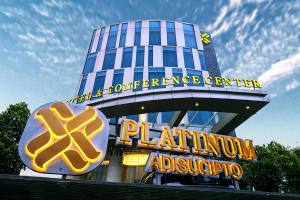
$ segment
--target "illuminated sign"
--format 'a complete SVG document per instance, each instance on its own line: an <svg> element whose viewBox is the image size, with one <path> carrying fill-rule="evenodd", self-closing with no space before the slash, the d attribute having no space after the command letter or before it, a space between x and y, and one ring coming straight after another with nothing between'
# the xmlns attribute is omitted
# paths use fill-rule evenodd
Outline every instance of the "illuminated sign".
<svg viewBox="0 0 300 200"><path fill-rule="evenodd" d="M168 78L169 77L163 77L162 79L158 79L154 78L149 80L145 80L139 81L139 80L127 83L119 84L108 87L103 90L99 90L92 96L91 92L86 93L80 96L78 96L70 100L71 103L83 102L87 100L91 100L93 98L98 98L115 93L119 93L123 91L130 91L134 90L138 88L156 88L162 86L175 85L173 86L192 83L194 87L195 86L206 86L213 85L222 87L223 86L241 87L257 89L255 88L261 88L261 84L257 80L253 80L236 78L211 77L205 77L194 75L191 76L181 76L183 77L176 76Z"/></svg>
<svg viewBox="0 0 300 200"><path fill-rule="evenodd" d="M78 175L89 172L99 165L103 160L105 156L108 142L109 128L108 122L105 116L99 111L92 107L61 102L47 103L34 111L27 123L19 144L19 153L22 160L26 166L38 172L47 173Z"/></svg>
<svg viewBox="0 0 300 200"><path fill-rule="evenodd" d="M210 37L209 34L205 33L201 33L201 37L202 41L204 44L208 44L211 43Z"/></svg>
<svg viewBox="0 0 300 200"><path fill-rule="evenodd" d="M133 120L127 119L121 119L121 130L120 135L115 143L123 145L132 146L132 137L139 135L139 139L137 143L138 147L158 150L169 151L181 154L175 155L156 153L151 153L146 164L145 171L151 172L154 168L158 173L166 173L198 175L216 177L223 172L226 178L240 179L243 174L242 168L239 164L232 161L237 158L240 160L255 161L256 157L253 145L251 140L244 140L240 138L214 134L210 134L193 130L189 130L182 128L171 128L167 126L162 127L162 132L159 138L154 138L150 139L150 132L151 124L147 122L143 122L139 123ZM205 157L220 159L223 155L230 161L224 161L202 158Z"/></svg>

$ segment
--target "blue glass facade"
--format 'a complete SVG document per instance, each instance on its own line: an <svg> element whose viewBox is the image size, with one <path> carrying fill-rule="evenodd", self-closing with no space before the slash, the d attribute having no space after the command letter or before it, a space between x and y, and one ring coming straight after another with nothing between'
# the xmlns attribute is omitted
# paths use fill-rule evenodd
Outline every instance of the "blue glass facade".
<svg viewBox="0 0 300 200"><path fill-rule="evenodd" d="M178 69L174 68L173 67L172 72L173 77L178 78L178 82L180 82L173 85L175 87L183 87L184 85L181 80L182 80L183 75L182 73L182 69Z"/></svg>
<svg viewBox="0 0 300 200"><path fill-rule="evenodd" d="M89 54L87 57L84 68L83 73L84 74L90 73L93 72L96 59L97 55L97 53L92 53L94 54Z"/></svg>
<svg viewBox="0 0 300 200"><path fill-rule="evenodd" d="M191 124L204 125L210 125L209 122L211 123L213 122L209 120L212 120L214 114L212 113L214 112L200 111L189 111L188 114L188 119Z"/></svg>
<svg viewBox="0 0 300 200"><path fill-rule="evenodd" d="M176 47L164 47L163 50L163 66L166 67L176 67L178 66L177 61L177 54Z"/></svg>
<svg viewBox="0 0 300 200"><path fill-rule="evenodd" d="M183 27L184 31L185 45L186 47L191 48L197 48L195 36L194 29L193 25L189 24L184 24Z"/></svg>
<svg viewBox="0 0 300 200"><path fill-rule="evenodd" d="M92 92L92 96L94 97L96 96L98 91L101 90L103 93L104 85L105 81L106 73L105 71L100 71L102 72L97 72L94 84L93 90Z"/></svg>
<svg viewBox="0 0 300 200"><path fill-rule="evenodd" d="M87 80L88 75L86 74L82 76L82 78L80 86L78 92L78 96L81 96L84 92L85 87Z"/></svg>
<svg viewBox="0 0 300 200"><path fill-rule="evenodd" d="M124 70L122 69L118 69L120 70L115 70L114 73L112 85L115 86L118 84L123 84Z"/></svg>
<svg viewBox="0 0 300 200"><path fill-rule="evenodd" d="M139 46L140 45L141 37L141 22L136 22L135 25L135 29L134 44L135 46Z"/></svg>
<svg viewBox="0 0 300 200"><path fill-rule="evenodd" d="M203 51L198 51L199 58L201 66L202 71L203 70L207 70L206 63L205 64L205 59Z"/></svg>
<svg viewBox="0 0 300 200"><path fill-rule="evenodd" d="M113 50L106 50L104 59L103 64L102 70L103 68L103 70L112 69L114 68L115 59L116 55L116 49L111 49Z"/></svg>
<svg viewBox="0 0 300 200"><path fill-rule="evenodd" d="M102 45L103 38L105 29L104 27L102 28L101 29L98 42L97 46L97 50L95 51L99 51L101 49Z"/></svg>
<svg viewBox="0 0 300 200"><path fill-rule="evenodd" d="M153 66L153 48L154 47L150 46L148 48L148 66Z"/></svg>
<svg viewBox="0 0 300 200"><path fill-rule="evenodd" d="M144 66L144 52L145 54L144 49L144 47L137 47L136 58L136 67L139 67Z"/></svg>
<svg viewBox="0 0 300 200"><path fill-rule="evenodd" d="M189 68L194 69L195 67L193 58L192 49L188 48L184 48L183 50L184 58L185 68Z"/></svg>
<svg viewBox="0 0 300 200"><path fill-rule="evenodd" d="M173 22L167 22L167 44L170 46L176 46L176 40L175 27L175 23Z"/></svg>
<svg viewBox="0 0 300 200"><path fill-rule="evenodd" d="M108 39L106 49L108 49L115 48L116 44L118 30L118 26L120 25L112 25L110 28Z"/></svg>
<svg viewBox="0 0 300 200"><path fill-rule="evenodd" d="M135 68L134 71L134 81L140 81L140 84L134 89L132 90L135 91L141 91L142 89L143 73L143 68Z"/></svg>
<svg viewBox="0 0 300 200"><path fill-rule="evenodd" d="M161 43L161 26L159 21L150 21L149 24L149 45L160 45Z"/></svg>
<svg viewBox="0 0 300 200"><path fill-rule="evenodd" d="M200 71L187 69L187 76L188 76L192 78L194 76L200 77L199 79L199 83L194 83L191 81L186 85L191 86L203 86L204 84L202 80L202 72Z"/></svg>
<svg viewBox="0 0 300 200"><path fill-rule="evenodd" d="M150 80L149 87L150 88L164 88L166 87L162 85L162 81L161 79L165 77L165 69L163 68L149 68L149 80L154 79L158 79L159 86L152 86L152 84Z"/></svg>
<svg viewBox="0 0 300 200"><path fill-rule="evenodd" d="M121 68L125 68L133 66L131 65L132 63L132 54L133 48L124 48L123 51L122 61Z"/></svg>
<svg viewBox="0 0 300 200"><path fill-rule="evenodd" d="M119 47L124 47L125 45L126 40L126 36L128 24L127 23L123 23L125 24L122 24L121 33L119 43Z"/></svg>

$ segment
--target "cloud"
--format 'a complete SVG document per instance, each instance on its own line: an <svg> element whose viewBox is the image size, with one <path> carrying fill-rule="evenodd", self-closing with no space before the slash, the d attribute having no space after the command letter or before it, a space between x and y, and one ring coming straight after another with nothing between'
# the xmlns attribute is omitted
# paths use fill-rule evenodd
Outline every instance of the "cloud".
<svg viewBox="0 0 300 200"><path fill-rule="evenodd" d="M289 91L295 89L300 86L300 82L299 81L294 79L293 81L286 85L286 90Z"/></svg>
<svg viewBox="0 0 300 200"><path fill-rule="evenodd" d="M44 17L49 17L49 13L47 7L43 5L37 5L33 4L32 7L36 13Z"/></svg>
<svg viewBox="0 0 300 200"><path fill-rule="evenodd" d="M282 78L286 77L292 74L296 71L300 69L300 51L295 54L291 56L286 59L282 60L271 65L264 73L259 76L258 80L265 86L267 86Z"/></svg>

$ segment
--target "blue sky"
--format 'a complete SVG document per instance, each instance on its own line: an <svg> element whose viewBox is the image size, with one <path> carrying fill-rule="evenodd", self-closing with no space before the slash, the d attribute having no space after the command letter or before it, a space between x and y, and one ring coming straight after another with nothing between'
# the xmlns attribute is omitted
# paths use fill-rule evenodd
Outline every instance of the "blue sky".
<svg viewBox="0 0 300 200"><path fill-rule="evenodd" d="M108 24L131 20L144 19L161 19L183 21L199 24L201 30L207 31L212 34L219 63L223 75L229 77L238 77L252 79L258 79L263 83L264 89L270 94L271 102L264 108L237 129L238 136L245 138L253 139L255 144L262 144L274 140L291 147L300 146L299 116L300 110L300 1L273 1L253 0L241 1L237 0L225 1L195 1L190 0L177 1L173 0L165 1L159 0L143 1L133 0L127 1L78 1L60 1L56 0L42 1L23 1L1 0L0 7L0 92L0 111L5 109L9 104L24 101L28 103L31 110L45 103L56 100L67 100L74 96L92 33L93 29Z"/></svg>

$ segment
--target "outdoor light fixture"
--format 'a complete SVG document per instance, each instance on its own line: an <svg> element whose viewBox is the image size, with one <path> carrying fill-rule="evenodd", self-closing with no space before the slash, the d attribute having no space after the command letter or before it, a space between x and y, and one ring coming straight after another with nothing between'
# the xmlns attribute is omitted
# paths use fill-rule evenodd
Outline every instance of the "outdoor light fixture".
<svg viewBox="0 0 300 200"><path fill-rule="evenodd" d="M146 108L143 106L141 106L141 110L144 110Z"/></svg>
<svg viewBox="0 0 300 200"><path fill-rule="evenodd" d="M196 101L195 106L198 107L199 105L198 101L197 103Z"/></svg>
<svg viewBox="0 0 300 200"><path fill-rule="evenodd" d="M250 108L250 106L246 106L246 109L249 110Z"/></svg>

